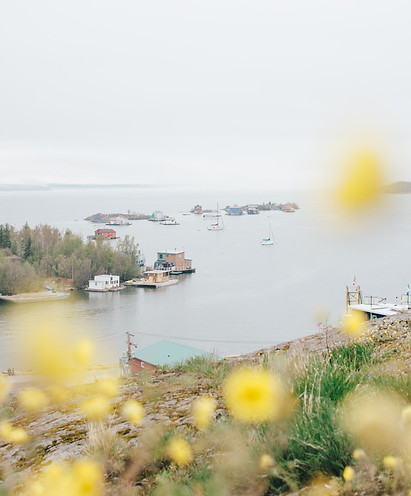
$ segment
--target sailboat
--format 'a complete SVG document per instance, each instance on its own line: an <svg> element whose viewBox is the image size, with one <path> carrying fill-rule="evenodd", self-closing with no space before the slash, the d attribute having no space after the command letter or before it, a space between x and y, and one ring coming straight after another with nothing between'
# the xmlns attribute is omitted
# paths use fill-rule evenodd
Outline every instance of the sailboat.
<svg viewBox="0 0 411 496"><path fill-rule="evenodd" d="M269 224L268 238L263 238L261 242L261 245L273 245L274 243L274 241L271 229L271 224Z"/></svg>
<svg viewBox="0 0 411 496"><path fill-rule="evenodd" d="M215 231L224 230L224 226L222 222L220 225L219 221L220 217L218 205L217 203L217 209L216 222L207 226L207 229L211 231Z"/></svg>

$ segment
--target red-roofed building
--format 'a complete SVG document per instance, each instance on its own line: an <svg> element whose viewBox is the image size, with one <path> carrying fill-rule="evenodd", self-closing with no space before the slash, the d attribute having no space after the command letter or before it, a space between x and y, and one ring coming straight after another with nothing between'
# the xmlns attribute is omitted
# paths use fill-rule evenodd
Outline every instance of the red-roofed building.
<svg viewBox="0 0 411 496"><path fill-rule="evenodd" d="M117 237L116 231L112 229L98 229L95 231L95 235L96 237L100 236L104 238L105 239L116 239Z"/></svg>

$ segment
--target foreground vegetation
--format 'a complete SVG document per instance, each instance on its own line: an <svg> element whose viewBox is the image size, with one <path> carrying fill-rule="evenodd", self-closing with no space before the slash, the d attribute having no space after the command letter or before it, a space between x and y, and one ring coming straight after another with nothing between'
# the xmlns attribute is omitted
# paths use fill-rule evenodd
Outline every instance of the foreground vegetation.
<svg viewBox="0 0 411 496"><path fill-rule="evenodd" d="M69 279L74 288L82 288L88 285L88 280L98 274L107 273L119 274L121 281L139 276L139 270L136 264L137 246L133 238L126 236L113 248L102 239L84 242L82 238L68 230L63 233L56 228L46 225L41 225L32 229L27 224L19 231L8 225L0 225L0 293L7 295L24 292L37 291L43 289L43 281L48 278L56 278Z"/></svg>
<svg viewBox="0 0 411 496"><path fill-rule="evenodd" d="M304 494L331 495L344 494L409 495L411 488L411 345L408 322L390 321L376 327L358 340L313 353L265 352L242 361L215 361L202 358L194 359L173 369L165 369L118 381L110 379L86 386L56 389L55 376L49 388L28 390L8 399L1 413L11 424L0 424L3 494L70 494L91 495L150 495L163 496L274 495L305 490ZM84 359L84 345L80 345L80 356Z"/></svg>

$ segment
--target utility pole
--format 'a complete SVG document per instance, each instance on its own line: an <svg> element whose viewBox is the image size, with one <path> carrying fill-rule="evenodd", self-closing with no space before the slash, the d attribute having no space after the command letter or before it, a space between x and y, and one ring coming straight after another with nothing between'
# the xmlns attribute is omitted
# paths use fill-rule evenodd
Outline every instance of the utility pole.
<svg viewBox="0 0 411 496"><path fill-rule="evenodd" d="M137 347L131 340L131 337L134 337L134 335L127 331L126 333L127 339L127 354L128 362L130 362L132 357L132 346Z"/></svg>

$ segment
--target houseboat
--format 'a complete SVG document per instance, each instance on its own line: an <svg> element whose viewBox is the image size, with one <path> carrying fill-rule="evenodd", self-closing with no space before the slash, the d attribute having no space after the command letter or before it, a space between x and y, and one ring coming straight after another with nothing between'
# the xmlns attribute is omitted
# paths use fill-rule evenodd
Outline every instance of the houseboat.
<svg viewBox="0 0 411 496"><path fill-rule="evenodd" d="M247 214L250 215L258 215L260 213L258 207L255 205L248 205L247 210Z"/></svg>
<svg viewBox="0 0 411 496"><path fill-rule="evenodd" d="M203 210L201 205L195 205L191 211L193 213L199 215L203 214Z"/></svg>
<svg viewBox="0 0 411 496"><path fill-rule="evenodd" d="M85 291L92 292L102 292L117 291L124 288L124 286L120 285L120 281L119 276L115 275L107 274L99 275L94 277L94 280L89 280L89 284Z"/></svg>
<svg viewBox="0 0 411 496"><path fill-rule="evenodd" d="M112 229L97 229L95 232L95 239L98 237L102 237L103 239L107 239L109 240L114 239L118 239L118 237L116 231Z"/></svg>
<svg viewBox="0 0 411 496"><path fill-rule="evenodd" d="M165 270L169 270L173 274L180 274L193 273L197 270L192 267L192 260L185 257L184 251L162 251L157 253L157 259L154 264L154 269Z"/></svg>
<svg viewBox="0 0 411 496"><path fill-rule="evenodd" d="M172 285L178 284L178 278L170 278L170 270L151 270L145 272L145 277L141 279L136 279L124 282L124 284L128 286L132 286L150 288L155 288Z"/></svg>
<svg viewBox="0 0 411 496"><path fill-rule="evenodd" d="M115 217L111 217L107 223L106 224L106 225L111 226L128 226L132 224L128 219L122 216L119 216Z"/></svg>
<svg viewBox="0 0 411 496"><path fill-rule="evenodd" d="M235 206L228 207L227 211L227 215L234 216L238 216L243 215L243 211L242 208L237 205L233 205Z"/></svg>

